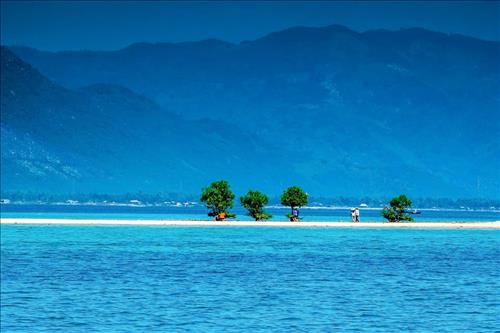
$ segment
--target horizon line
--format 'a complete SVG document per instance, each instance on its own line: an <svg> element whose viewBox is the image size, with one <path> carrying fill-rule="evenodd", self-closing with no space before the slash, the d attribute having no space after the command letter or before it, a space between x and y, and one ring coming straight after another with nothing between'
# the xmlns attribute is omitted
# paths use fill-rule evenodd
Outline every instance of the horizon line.
<svg viewBox="0 0 500 333"><path fill-rule="evenodd" d="M330 28L341 28L354 33L361 35L372 32L389 32L393 33L405 31L416 30L424 31L449 37L461 37L489 43L500 43L500 39L496 40L492 39L486 39L474 36L462 34L463 33L444 32L416 26L406 27L401 27L397 29L378 28L365 30L361 31L355 30L345 25L333 23L332 24L316 26L302 25L295 25L279 30L269 32L257 38L249 40L247 39L243 39L238 42L233 42L215 37L205 38L196 40L172 41L140 41L132 42L122 47L105 49L100 48L64 49L52 50L44 49L22 44L4 44L0 42L0 47L15 48L26 48L48 53L92 52L115 52L122 51L139 44L154 46L192 44L211 41L225 43L229 45L236 46L244 45L244 44L258 41L274 34L282 33L294 29L314 29L318 30Z"/></svg>

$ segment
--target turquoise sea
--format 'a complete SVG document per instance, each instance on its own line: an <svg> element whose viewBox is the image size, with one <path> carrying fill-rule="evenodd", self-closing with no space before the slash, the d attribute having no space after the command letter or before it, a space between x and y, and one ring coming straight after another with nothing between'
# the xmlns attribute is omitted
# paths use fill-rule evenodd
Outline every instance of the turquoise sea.
<svg viewBox="0 0 500 333"><path fill-rule="evenodd" d="M412 230L289 228L174 227L1 225L1 332L10 332L498 332L500 328L500 233L496 230Z"/></svg>
<svg viewBox="0 0 500 333"><path fill-rule="evenodd" d="M209 219L206 208L200 206L192 207L141 206L110 206L88 205L25 205L9 204L0 206L0 216L7 218L49 218L60 219L64 218L73 219L125 219L148 220L156 219L177 220L181 219L190 220L205 220ZM500 210L421 210L421 215L414 215L415 221L500 221ZM351 221L350 208L302 208L299 213L303 221ZM384 221L379 210L361 208L361 221ZM274 221L287 221L286 215L290 211L286 208L270 208L266 210L271 213ZM251 220L244 209L236 206L232 211L237 214L236 220Z"/></svg>

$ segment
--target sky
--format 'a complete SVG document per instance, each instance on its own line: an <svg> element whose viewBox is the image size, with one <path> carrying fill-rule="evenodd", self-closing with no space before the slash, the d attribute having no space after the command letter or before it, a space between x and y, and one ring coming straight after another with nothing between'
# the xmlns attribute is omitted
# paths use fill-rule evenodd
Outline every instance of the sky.
<svg viewBox="0 0 500 333"><path fill-rule="evenodd" d="M500 40L500 2L494 1L309 1L255 1L251 2L235 1L136 1L7 1L1 0L1 45L22 45L50 51L67 50L110 50L122 48L136 42L178 42L215 38L231 42L256 39L272 32L299 25L312 27L339 24L358 31L374 29L396 29L412 27L420 27L447 33L458 33L488 40Z"/></svg>

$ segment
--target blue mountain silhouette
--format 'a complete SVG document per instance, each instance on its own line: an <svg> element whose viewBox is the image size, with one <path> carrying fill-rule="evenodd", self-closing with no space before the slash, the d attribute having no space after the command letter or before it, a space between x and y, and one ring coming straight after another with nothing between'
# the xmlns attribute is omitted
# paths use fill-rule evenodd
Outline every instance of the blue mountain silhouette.
<svg viewBox="0 0 500 333"><path fill-rule="evenodd" d="M141 190L148 191L167 190L193 193L212 179L228 178L239 191L254 187L276 194L289 184L300 184L310 193L320 196L349 195L388 195L401 192L421 196L500 197L500 123L499 118L500 44L458 35L449 35L416 28L396 31L378 30L359 33L344 27L334 25L321 28L296 27L270 34L257 40L233 44L217 40L179 43L138 43L117 51L46 52L23 47L2 48L2 140L2 188L45 188L36 168L26 162L26 150L36 151L38 162L57 158L71 174L43 178L56 190L71 188L111 192Z"/></svg>

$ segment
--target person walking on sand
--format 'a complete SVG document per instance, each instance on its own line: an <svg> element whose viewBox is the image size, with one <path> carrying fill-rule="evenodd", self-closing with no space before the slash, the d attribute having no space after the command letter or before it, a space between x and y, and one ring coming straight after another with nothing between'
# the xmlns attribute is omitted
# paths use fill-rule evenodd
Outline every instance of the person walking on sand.
<svg viewBox="0 0 500 333"><path fill-rule="evenodd" d="M357 221L356 220L355 208L351 208L351 221L353 222Z"/></svg>
<svg viewBox="0 0 500 333"><path fill-rule="evenodd" d="M360 212L358 208L356 208L355 211L355 222L360 222Z"/></svg>

